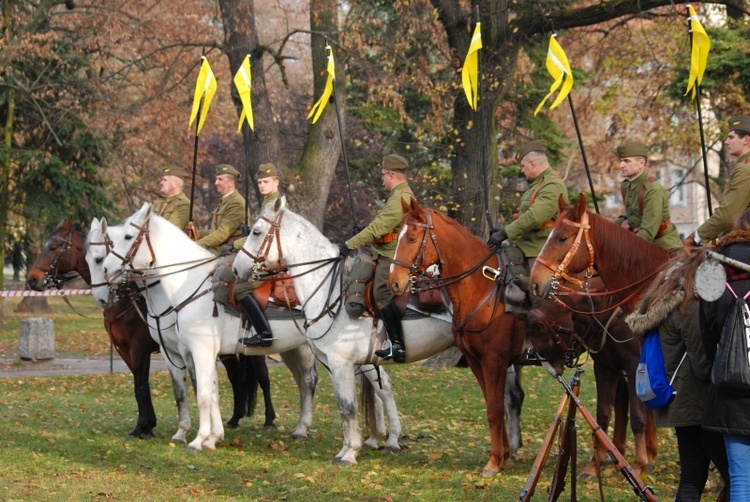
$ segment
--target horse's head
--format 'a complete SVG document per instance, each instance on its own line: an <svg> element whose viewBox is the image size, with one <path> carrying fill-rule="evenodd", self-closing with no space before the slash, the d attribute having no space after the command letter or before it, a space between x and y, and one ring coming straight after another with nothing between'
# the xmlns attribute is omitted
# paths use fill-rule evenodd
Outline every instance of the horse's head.
<svg viewBox="0 0 750 502"><path fill-rule="evenodd" d="M100 306L105 307L109 306L114 299L114 295L105 278L104 267L103 265L112 248L112 242L109 236L109 232L120 235L123 232L117 227L108 227L106 219L102 217L101 221L95 217L92 221L89 232L86 239L86 253L85 257L91 276L91 287L94 298Z"/></svg>
<svg viewBox="0 0 750 502"><path fill-rule="evenodd" d="M545 298L553 291L560 277L566 278L592 268L592 258L588 233L590 226L585 195L581 194L574 205L568 206L561 196L559 202L559 213L554 227L536 260L530 274L530 285L532 295L539 298Z"/></svg>
<svg viewBox="0 0 750 502"><path fill-rule="evenodd" d="M115 234L108 232L112 243L112 249L102 264L106 281L112 284L122 279L123 274L134 270L139 273L152 267L154 262L153 250L149 238L149 220L151 216L151 207L150 203L144 203L142 207L127 219L122 226L123 232Z"/></svg>
<svg viewBox="0 0 750 502"><path fill-rule="evenodd" d="M278 266L280 259L280 247L284 244L281 240L281 222L286 211L286 196L281 196L272 203L265 206L246 239L241 250L236 257L233 263L235 275L241 280L246 280L253 269Z"/></svg>
<svg viewBox="0 0 750 502"><path fill-rule="evenodd" d="M84 260L84 239L82 235L73 229L71 220L63 220L57 226L46 242L36 260L27 273L27 285L34 290L41 291L50 285L61 286L66 279L65 275L80 273L86 280L88 276Z"/></svg>
<svg viewBox="0 0 750 502"><path fill-rule="evenodd" d="M404 215L404 223L399 235L395 256L390 268L388 283L392 291L397 295L405 293L411 282L413 276L423 273L430 266L439 261L438 251L433 240L428 232L432 232L433 227L432 214L422 209L413 197L408 204L402 200Z"/></svg>

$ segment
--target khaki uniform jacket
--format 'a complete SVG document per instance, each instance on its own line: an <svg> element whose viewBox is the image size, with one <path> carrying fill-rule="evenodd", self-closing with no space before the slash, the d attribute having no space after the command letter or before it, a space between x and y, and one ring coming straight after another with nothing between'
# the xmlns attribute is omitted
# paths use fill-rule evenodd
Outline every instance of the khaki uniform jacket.
<svg viewBox="0 0 750 502"><path fill-rule="evenodd" d="M211 227L211 231L197 241L198 244L212 251L217 252L220 250L220 246L232 238L242 237L242 226L244 222L245 214L245 200L236 189L230 194L222 198L221 202L214 212Z"/></svg>
<svg viewBox="0 0 750 502"><path fill-rule="evenodd" d="M262 212L266 205L275 201L280 197L278 190L272 193L265 196L261 204L259 212L262 214ZM241 249L244 244L246 240L246 237L235 240L233 243L233 249L237 250ZM251 224L255 224L252 221Z"/></svg>
<svg viewBox="0 0 750 502"><path fill-rule="evenodd" d="M697 230L703 244L729 231L737 217L750 208L750 152L739 158L727 184L721 205L714 212Z"/></svg>
<svg viewBox="0 0 750 502"><path fill-rule="evenodd" d="M528 188L521 198L519 216L516 220L505 227L509 239L522 250L526 258L536 258L544 245L551 231L551 227L543 227L546 223L556 218L558 213L558 204L559 196L563 195L566 202L568 201L567 188L562 180L554 176L552 169L546 169L529 184ZM537 191L532 205L532 195Z"/></svg>
<svg viewBox="0 0 750 502"><path fill-rule="evenodd" d="M190 201L183 191L175 195L167 198L161 197L154 202L153 209L153 213L163 217L180 229L184 229L188 222L189 215Z"/></svg>
<svg viewBox="0 0 750 502"><path fill-rule="evenodd" d="M373 244L375 240L379 239L392 231L399 232L402 226L404 215L401 200L410 203L412 195L408 182L405 181L392 189L382 209L368 226L345 243L351 249L356 249L365 245L372 244L373 251L373 258L376 259L381 256L391 259L395 256L395 251L397 243L397 238L386 244Z"/></svg>
<svg viewBox="0 0 750 502"><path fill-rule="evenodd" d="M669 193L657 180L649 181L649 173L645 169L640 175L629 182L623 182L627 186L624 200L625 214L620 216L615 222L619 224L625 220L629 222L631 229L639 229L637 233L638 236L655 243L669 250L681 248L682 243L675 225L671 221ZM657 239L656 236L661 225L664 221L670 221L662 236ZM640 195L644 185L646 190L643 199L643 207L641 211Z"/></svg>

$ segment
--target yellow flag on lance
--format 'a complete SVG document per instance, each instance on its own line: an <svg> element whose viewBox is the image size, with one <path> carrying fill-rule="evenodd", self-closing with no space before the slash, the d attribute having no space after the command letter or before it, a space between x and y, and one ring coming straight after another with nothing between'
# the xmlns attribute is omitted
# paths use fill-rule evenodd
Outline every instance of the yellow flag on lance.
<svg viewBox="0 0 750 502"><path fill-rule="evenodd" d="M250 59L248 54L236 73L233 80L238 92L242 105L242 109L237 130L240 131L242 126L243 120L247 120L250 129L254 131L254 120L252 108L251 92L252 86Z"/></svg>
<svg viewBox="0 0 750 502"><path fill-rule="evenodd" d="M464 63L462 70L462 85L470 107L474 110L477 110L479 72L479 51L482 47L481 31L479 22L477 21L471 41Z"/></svg>
<svg viewBox="0 0 750 502"><path fill-rule="evenodd" d="M701 84L706 67L708 55L710 48L710 40L705 30L699 20L696 12L692 6L688 3L688 14L689 30L692 34L692 41L690 71L687 89L685 95L692 91L691 99L695 99L697 88L696 83Z"/></svg>
<svg viewBox="0 0 750 502"><path fill-rule="evenodd" d="M328 53L327 74L328 74L324 90L319 100L314 104L307 117L309 120L312 116L312 124L315 124L321 115L333 91L333 87L335 78L335 71L334 58L332 48L328 45L325 46Z"/></svg>
<svg viewBox="0 0 750 502"><path fill-rule="evenodd" d="M206 57L202 56L202 61L195 89L191 113L189 123L189 128L198 114L200 108L200 115L195 136L199 135L210 107L211 102L217 89L217 81L211 69ZM204 101L201 107L201 99Z"/></svg>
<svg viewBox="0 0 750 502"><path fill-rule="evenodd" d="M549 109L551 110L555 108L567 97L571 90L573 85L573 75L566 54L556 39L556 34L551 34L546 63L547 70L554 80L549 92L536 108L535 115L537 115L547 100L551 95L559 89L559 94Z"/></svg>

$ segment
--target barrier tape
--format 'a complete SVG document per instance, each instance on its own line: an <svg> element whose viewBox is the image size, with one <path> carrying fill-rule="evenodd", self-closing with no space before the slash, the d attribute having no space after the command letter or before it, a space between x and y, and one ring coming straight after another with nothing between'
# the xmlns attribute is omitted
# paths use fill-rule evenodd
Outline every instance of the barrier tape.
<svg viewBox="0 0 750 502"><path fill-rule="evenodd" d="M69 290L46 290L42 291L20 290L0 291L0 297L28 297L53 296L88 295L92 294L92 289L71 289Z"/></svg>

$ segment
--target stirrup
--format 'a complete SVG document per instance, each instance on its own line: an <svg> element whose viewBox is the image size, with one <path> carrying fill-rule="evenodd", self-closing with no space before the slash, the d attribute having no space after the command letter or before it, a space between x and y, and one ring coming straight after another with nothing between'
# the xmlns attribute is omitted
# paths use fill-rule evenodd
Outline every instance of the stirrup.
<svg viewBox="0 0 750 502"><path fill-rule="evenodd" d="M393 348L393 344L389 339L389 345L388 349L384 348L379 349L374 352L376 356L384 360L389 360L393 358L394 352Z"/></svg>
<svg viewBox="0 0 750 502"><path fill-rule="evenodd" d="M270 347L273 342L273 337L264 337L259 334L255 334L254 336L247 338L241 338L240 340L245 347Z"/></svg>

